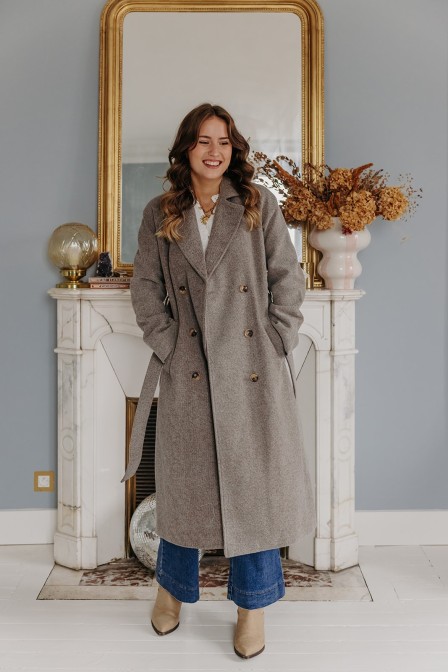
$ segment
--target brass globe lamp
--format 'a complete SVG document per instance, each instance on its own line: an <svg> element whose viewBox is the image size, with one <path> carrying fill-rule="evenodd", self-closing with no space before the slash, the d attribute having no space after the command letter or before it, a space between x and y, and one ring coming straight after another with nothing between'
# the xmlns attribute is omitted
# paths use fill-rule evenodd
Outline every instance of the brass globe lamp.
<svg viewBox="0 0 448 672"><path fill-rule="evenodd" d="M59 268L66 281L56 285L57 287L74 289L90 287L87 282L81 282L81 278L85 276L87 269L98 259L98 240L96 234L86 225L74 222L63 224L55 229L49 241L48 250L49 257L53 264Z"/></svg>

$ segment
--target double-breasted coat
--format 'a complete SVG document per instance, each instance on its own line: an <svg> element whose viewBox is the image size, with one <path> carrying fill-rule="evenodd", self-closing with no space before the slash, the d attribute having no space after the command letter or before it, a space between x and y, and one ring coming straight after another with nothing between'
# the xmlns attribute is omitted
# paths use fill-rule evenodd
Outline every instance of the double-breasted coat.
<svg viewBox="0 0 448 672"><path fill-rule="evenodd" d="M262 227L248 231L241 198L229 178L224 175L208 244L204 254L193 205L186 213L179 230L183 240L173 243L154 235L163 222L159 196L151 200L144 210L131 284L131 299L144 340L153 351L134 420L128 465L123 482L138 470L146 424L159 377L160 381L156 430L155 464L158 536L178 545L205 549L222 549L227 557L287 546L314 529L316 524L313 490L304 450L300 413L296 399L294 360L292 354L298 342L303 316L300 309L305 293L305 278L277 200L267 188L254 184L259 191Z"/></svg>

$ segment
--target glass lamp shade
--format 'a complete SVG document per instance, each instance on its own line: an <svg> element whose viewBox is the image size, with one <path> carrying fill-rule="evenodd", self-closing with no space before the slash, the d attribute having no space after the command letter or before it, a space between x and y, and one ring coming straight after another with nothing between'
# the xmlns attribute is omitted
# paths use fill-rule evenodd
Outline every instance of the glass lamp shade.
<svg viewBox="0 0 448 672"><path fill-rule="evenodd" d="M88 268L97 260L98 254L98 240L96 234L86 225L79 223L66 223L56 228L50 238L48 248L48 254L50 259L55 266L59 268L62 275L67 278L66 282L58 284L57 287L66 287L70 288L87 287L89 283L83 283L79 281L85 274Z"/></svg>

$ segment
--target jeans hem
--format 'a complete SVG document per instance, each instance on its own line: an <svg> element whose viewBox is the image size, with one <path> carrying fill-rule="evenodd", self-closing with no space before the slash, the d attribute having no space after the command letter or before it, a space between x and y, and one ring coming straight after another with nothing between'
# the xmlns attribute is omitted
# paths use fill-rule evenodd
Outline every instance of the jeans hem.
<svg viewBox="0 0 448 672"><path fill-rule="evenodd" d="M156 575L157 582L179 601L189 603L196 603L199 599L199 589L192 588L190 589L180 584L174 579L163 571L159 571Z"/></svg>
<svg viewBox="0 0 448 672"><path fill-rule="evenodd" d="M255 609L267 606L277 601L285 596L285 584L283 579L280 580L270 588L262 592L253 592L241 591L230 584L228 585L227 599L233 600L237 606L247 609Z"/></svg>

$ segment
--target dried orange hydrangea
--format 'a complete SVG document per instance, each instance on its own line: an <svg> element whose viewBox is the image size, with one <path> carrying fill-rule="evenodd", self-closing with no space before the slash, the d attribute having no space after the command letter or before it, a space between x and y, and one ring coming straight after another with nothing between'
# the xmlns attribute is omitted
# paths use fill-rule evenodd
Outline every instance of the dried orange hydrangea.
<svg viewBox="0 0 448 672"><path fill-rule="evenodd" d="M365 190L358 192L353 192L349 194L344 205L339 208L339 218L344 226L352 231L358 231L363 229L375 219L376 215L376 203L371 193Z"/></svg>
<svg viewBox="0 0 448 672"><path fill-rule="evenodd" d="M333 170L330 174L329 185L331 191L335 191L339 189L349 191L353 186L353 177L351 169L338 168Z"/></svg>
<svg viewBox="0 0 448 672"><path fill-rule="evenodd" d="M295 162L283 155L270 160L263 152L256 152L251 158L256 168L255 177L268 178L267 186L273 186L284 199L281 205L286 221L292 224L307 223L321 230L331 228L338 216L341 222L343 233L347 234L364 229L368 225L379 215L387 220L397 220L406 213L412 213L418 204L416 199L421 198L421 189L417 191L411 185L412 179L409 175L405 176L404 183L401 187L387 187L387 180L389 176L381 170L371 170L372 162L355 168L340 168L332 169L327 165L316 165L305 162L302 174ZM288 170L283 167L280 161L287 164Z"/></svg>
<svg viewBox="0 0 448 672"><path fill-rule="evenodd" d="M316 206L313 212L309 215L308 221L319 230L325 230L331 228L333 225L333 220L325 204L321 202L317 201Z"/></svg>
<svg viewBox="0 0 448 672"><path fill-rule="evenodd" d="M408 198L406 197L398 187L386 187L380 190L377 201L378 208L378 212L385 220L396 220L402 217L408 208L409 204Z"/></svg>
<svg viewBox="0 0 448 672"><path fill-rule="evenodd" d="M294 195L288 198L283 205L283 212L287 221L294 221L303 222L307 221L310 215L316 207L318 202L314 196L307 190L302 188L294 190Z"/></svg>

